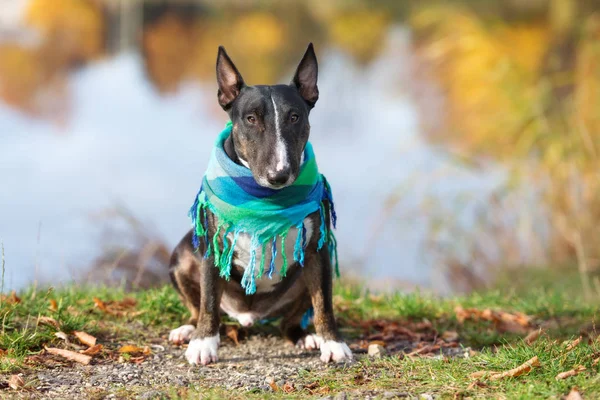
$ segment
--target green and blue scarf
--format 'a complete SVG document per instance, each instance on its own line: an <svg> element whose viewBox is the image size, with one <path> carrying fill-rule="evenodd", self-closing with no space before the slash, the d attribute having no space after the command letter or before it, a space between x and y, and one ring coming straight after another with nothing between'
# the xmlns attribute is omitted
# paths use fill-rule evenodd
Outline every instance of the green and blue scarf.
<svg viewBox="0 0 600 400"><path fill-rule="evenodd" d="M261 279L265 273L265 254L271 249L271 262L266 273L271 280L275 267L278 243L281 247L282 264L279 268L279 275L286 277L288 262L284 248L290 229L297 228L293 255L294 261L303 266L306 244L306 229L303 222L306 217L316 211L320 211L320 222L318 250L327 244L335 273L339 276L336 241L332 231L326 224L325 212L329 209L332 225L336 225L336 216L330 187L323 175L319 173L314 153L310 143L306 144L303 163L296 181L290 186L277 190L260 186L255 180L250 170L232 161L224 151L224 144L232 130L232 125L230 121L218 136L201 187L189 212L193 227L193 246L198 249L201 237L205 240L207 248L204 257L213 256L215 265L220 271L220 276L229 279L231 271L232 261L238 237L241 233L248 234L251 238L250 260L245 270L241 283L247 294L254 294L256 290L256 279ZM217 217L218 223L215 233L209 238L207 211L211 212ZM261 259L257 262L257 250L262 248ZM221 245L218 239L222 232L225 237ZM323 203L328 202L329 208Z"/></svg>

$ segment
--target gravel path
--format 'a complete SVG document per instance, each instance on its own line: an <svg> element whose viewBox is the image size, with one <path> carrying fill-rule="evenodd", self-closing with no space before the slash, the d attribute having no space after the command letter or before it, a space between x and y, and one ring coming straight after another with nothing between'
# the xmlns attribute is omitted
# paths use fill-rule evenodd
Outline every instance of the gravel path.
<svg viewBox="0 0 600 400"><path fill-rule="evenodd" d="M187 364L183 356L185 348L171 345L164 339L156 340L151 344L152 354L139 364L111 359L98 359L87 365L60 363L38 371L28 371L23 377L30 391L13 394L13 398L66 399L86 398L109 399L126 397L144 399L160 398L171 390L198 383L204 386L217 386L227 389L236 390L240 393L249 390L271 392L270 380L281 388L287 383L299 390L303 387L298 383L299 371L321 371L335 366L323 364L319 359L319 353L301 350L276 337L252 336L238 346L226 340L219 349L219 362L206 367L193 367ZM0 396L9 394L0 392Z"/></svg>
<svg viewBox="0 0 600 400"><path fill-rule="evenodd" d="M237 345L223 336L219 354L219 363L204 367L195 367L188 365L184 357L185 347L175 346L169 343L166 335L148 331L138 326L131 331L138 332L135 342L147 344L152 350L151 355L138 359L138 363L123 359L116 350L123 344L119 334L102 342L107 350L102 357L95 357L89 366L69 362L54 356L44 355L41 362L21 375L27 387L22 391L0 390L0 398L37 399L158 399L175 394L184 395L187 387L217 387L231 391L239 396L248 391L267 394L273 391L272 387L293 389L296 394L312 382L306 379L306 371L317 372L342 366L333 364L325 364L319 361L319 351L307 351L294 347L277 336L253 334ZM335 398L393 398L406 397L406 393L384 391L386 392L364 392L339 395ZM367 356L364 351L357 350L358 342L349 342L355 354L355 362ZM394 345L393 353L403 352L412 347L410 341ZM449 355L455 355L463 350L458 348L443 351ZM306 396L311 392L305 389Z"/></svg>

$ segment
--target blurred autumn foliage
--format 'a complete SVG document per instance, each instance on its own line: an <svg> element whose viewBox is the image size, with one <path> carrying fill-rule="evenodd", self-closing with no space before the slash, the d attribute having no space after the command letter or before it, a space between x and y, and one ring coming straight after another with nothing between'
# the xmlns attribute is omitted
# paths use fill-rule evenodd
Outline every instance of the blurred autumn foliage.
<svg viewBox="0 0 600 400"><path fill-rule="evenodd" d="M593 283L600 294L600 281L592 270L600 271L600 226L598 222L600 215L600 123L600 12L586 2L571 0L553 0L540 6L540 13L527 19L507 21L480 15L463 6L425 7L413 14L410 22L416 34L415 49L431 73L429 77L441 86L445 100L443 120L426 126L429 137L470 158L490 158L509 167L512 175L502 193L494 193L491 202L501 203L511 187L527 188L537 199L537 209L544 209L549 223L549 240L539 236L551 263L577 261L585 291L591 294ZM535 235L531 209L518 207L511 210L516 219L503 227L517 241L523 227L529 227L528 235ZM497 210L490 206L485 217L490 221L489 214ZM497 227L490 223L488 228Z"/></svg>
<svg viewBox="0 0 600 400"><path fill-rule="evenodd" d="M133 18L142 20L139 34L134 41L141 51L148 77L160 93L175 91L183 81L213 80L216 49L219 45L224 45L244 72L244 78L249 83L277 83L281 78L288 79L300 53L310 40L320 44L319 48L326 48L327 44L337 47L361 63L366 63L375 58L384 44L387 31L394 18L385 7L368 7L365 1L348 6L342 2L325 3L313 1L267 2L258 7L236 2L198 4L194 2L151 2L131 1L131 5L137 7ZM107 52L108 32L123 32L121 8L108 6L124 2L102 0L29 0L22 24L38 33L41 40L32 47L20 43L0 42L0 97L16 108L35 114L48 114L39 103L39 95L51 88L64 87L64 81L71 68L84 65L100 57Z"/></svg>
<svg viewBox="0 0 600 400"><path fill-rule="evenodd" d="M55 103L66 104L66 74L71 67L85 63L100 56L103 51L103 38L104 22L102 10L95 2L83 0L33 0L28 4L24 24L38 32L40 39L33 45L0 42L0 97L7 103L26 112L33 114L43 114L53 118L63 118L66 111Z"/></svg>

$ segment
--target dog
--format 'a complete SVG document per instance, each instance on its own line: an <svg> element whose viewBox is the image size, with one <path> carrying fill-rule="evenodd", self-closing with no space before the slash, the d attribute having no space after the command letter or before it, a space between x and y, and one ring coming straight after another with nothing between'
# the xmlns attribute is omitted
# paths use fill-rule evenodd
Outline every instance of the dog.
<svg viewBox="0 0 600 400"><path fill-rule="evenodd" d="M193 230L188 233L175 248L170 261L169 271L172 282L191 315L188 323L170 332L169 341L178 344L190 341L184 356L191 365L216 363L219 343L220 311L224 312L246 327L267 318L282 318L280 326L284 338L301 347L311 350L320 349L322 362L342 362L352 359L352 353L338 333L332 302L332 269L328 248L318 246L318 228L323 217L328 228L331 222L328 212L321 214L317 211L304 218L306 245L303 266L296 262L290 265L285 277L278 279L258 279L256 293L247 296L240 284L250 256L250 238L242 233L238 239L233 257L230 280L222 278L211 257L203 257L207 249L207 240L201 237L196 250L192 244ZM223 47L219 47L216 65L219 104L228 115L232 123L232 132L222 145L228 157L237 164L249 169L258 186L278 191L292 184L298 176L310 131L309 114L319 98L317 59L311 42L303 56L289 85L246 85L241 75ZM302 316L312 307L314 311L313 323L317 334L310 334L301 327ZM213 236L219 223L215 214L207 213L207 231ZM287 246L278 253L284 252L292 259L293 246ZM220 242L232 239L216 233Z"/></svg>

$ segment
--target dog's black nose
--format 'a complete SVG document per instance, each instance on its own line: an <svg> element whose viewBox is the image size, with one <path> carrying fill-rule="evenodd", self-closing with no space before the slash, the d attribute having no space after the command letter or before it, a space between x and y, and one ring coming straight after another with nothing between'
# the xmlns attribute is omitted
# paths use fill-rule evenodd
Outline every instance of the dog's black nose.
<svg viewBox="0 0 600 400"><path fill-rule="evenodd" d="M286 168L287 169L279 170L269 170L267 173L267 179L270 184L275 185L283 185L288 182L290 174L290 170Z"/></svg>

